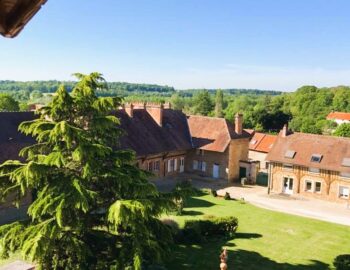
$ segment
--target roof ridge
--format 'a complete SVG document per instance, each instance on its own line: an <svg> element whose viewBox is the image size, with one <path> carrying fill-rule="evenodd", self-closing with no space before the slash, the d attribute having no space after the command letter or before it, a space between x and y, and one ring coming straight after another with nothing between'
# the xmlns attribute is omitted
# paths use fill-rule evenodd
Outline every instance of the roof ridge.
<svg viewBox="0 0 350 270"><path fill-rule="evenodd" d="M318 134L307 133L301 132L293 132L293 133L288 135L287 138L289 135L298 134L306 135L311 137L311 136L323 138L328 138L342 140L350 141L350 138L348 137L334 136L330 135Z"/></svg>

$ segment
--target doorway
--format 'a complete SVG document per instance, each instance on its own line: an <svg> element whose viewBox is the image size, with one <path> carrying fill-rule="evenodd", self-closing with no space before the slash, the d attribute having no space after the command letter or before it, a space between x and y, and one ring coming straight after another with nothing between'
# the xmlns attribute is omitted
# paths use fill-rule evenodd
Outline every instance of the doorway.
<svg viewBox="0 0 350 270"><path fill-rule="evenodd" d="M288 194L293 194L293 178L288 177L284 177L283 180L283 193Z"/></svg>
<svg viewBox="0 0 350 270"><path fill-rule="evenodd" d="M219 178L219 170L220 166L217 164L213 164L213 178Z"/></svg>

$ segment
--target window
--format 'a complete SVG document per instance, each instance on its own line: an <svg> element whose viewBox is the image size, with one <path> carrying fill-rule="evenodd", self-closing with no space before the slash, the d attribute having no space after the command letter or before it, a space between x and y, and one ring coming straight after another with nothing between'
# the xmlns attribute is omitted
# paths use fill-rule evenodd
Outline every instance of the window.
<svg viewBox="0 0 350 270"><path fill-rule="evenodd" d="M195 160L193 162L193 170L197 170L198 168L198 162L199 161Z"/></svg>
<svg viewBox="0 0 350 270"><path fill-rule="evenodd" d="M342 198L349 198L349 188L344 186L340 186L339 189L339 197Z"/></svg>
<svg viewBox="0 0 350 270"><path fill-rule="evenodd" d="M305 191L312 192L312 181L308 180L306 180L305 183Z"/></svg>
<svg viewBox="0 0 350 270"><path fill-rule="evenodd" d="M177 159L174 159L174 171L177 171Z"/></svg>
<svg viewBox="0 0 350 270"><path fill-rule="evenodd" d="M206 162L202 162L201 165L201 169L204 173L206 170Z"/></svg>
<svg viewBox="0 0 350 270"><path fill-rule="evenodd" d="M320 169L318 168L309 168L309 172L314 173L320 174L318 173L320 173Z"/></svg>
<svg viewBox="0 0 350 270"><path fill-rule="evenodd" d="M181 158L180 161L180 166L184 166L184 158Z"/></svg>
<svg viewBox="0 0 350 270"><path fill-rule="evenodd" d="M149 162L148 165L148 171L153 171L153 162Z"/></svg>
<svg viewBox="0 0 350 270"><path fill-rule="evenodd" d="M318 163L320 163L322 159L322 155L318 154L313 154L311 157L311 162Z"/></svg>
<svg viewBox="0 0 350 270"><path fill-rule="evenodd" d="M321 182L315 182L315 192L316 192L320 193L321 191Z"/></svg>
<svg viewBox="0 0 350 270"><path fill-rule="evenodd" d="M171 159L170 162L170 168L171 170L169 171L174 171L175 167L175 159Z"/></svg>
<svg viewBox="0 0 350 270"><path fill-rule="evenodd" d="M349 167L350 167L350 158L343 158L342 162L342 166Z"/></svg>
<svg viewBox="0 0 350 270"><path fill-rule="evenodd" d="M293 165L291 164L283 164L283 168L288 170L292 170L293 169Z"/></svg>
<svg viewBox="0 0 350 270"><path fill-rule="evenodd" d="M295 151L291 150L287 150L285 154L285 158L293 159L296 153Z"/></svg>
<svg viewBox="0 0 350 270"><path fill-rule="evenodd" d="M156 171L159 171L160 169L160 161L155 161L154 164L153 168L155 172Z"/></svg>

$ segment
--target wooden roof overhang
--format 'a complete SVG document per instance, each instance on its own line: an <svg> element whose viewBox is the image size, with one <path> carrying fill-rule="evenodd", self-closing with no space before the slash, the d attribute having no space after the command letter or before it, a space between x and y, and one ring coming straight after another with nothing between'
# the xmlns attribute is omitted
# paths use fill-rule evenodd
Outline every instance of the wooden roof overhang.
<svg viewBox="0 0 350 270"><path fill-rule="evenodd" d="M40 9L42 5L46 3L47 0L0 0L0 34L6 37L10 37L12 38L18 35L19 33L29 21Z"/></svg>

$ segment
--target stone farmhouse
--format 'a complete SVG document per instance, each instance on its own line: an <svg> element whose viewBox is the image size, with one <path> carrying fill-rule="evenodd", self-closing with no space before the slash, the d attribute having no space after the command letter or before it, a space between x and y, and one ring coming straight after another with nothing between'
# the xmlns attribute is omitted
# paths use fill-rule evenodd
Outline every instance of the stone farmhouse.
<svg viewBox="0 0 350 270"><path fill-rule="evenodd" d="M221 118L198 116L187 116L181 111L171 109L170 104L141 103L125 104L123 108L117 111L116 115L121 119L121 128L125 130L126 134L121 140L121 147L133 149L136 153L138 166L153 173L158 178L176 175L185 172L205 177L226 179L232 181L239 179L240 161L248 160L248 147L250 135L242 129L243 115L236 115L235 124Z"/></svg>
<svg viewBox="0 0 350 270"><path fill-rule="evenodd" d="M331 120L335 122L339 125L343 124L344 123L350 123L350 113L340 112L332 112L328 114L326 119L329 120Z"/></svg>
<svg viewBox="0 0 350 270"><path fill-rule="evenodd" d="M309 196L321 199L342 202L349 200L350 180L350 139L338 137L292 132L285 126L279 134L275 143L266 157L270 164L269 169L269 189L271 193L299 194L303 196Z"/></svg>

